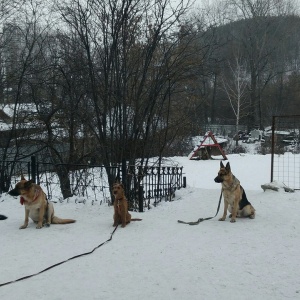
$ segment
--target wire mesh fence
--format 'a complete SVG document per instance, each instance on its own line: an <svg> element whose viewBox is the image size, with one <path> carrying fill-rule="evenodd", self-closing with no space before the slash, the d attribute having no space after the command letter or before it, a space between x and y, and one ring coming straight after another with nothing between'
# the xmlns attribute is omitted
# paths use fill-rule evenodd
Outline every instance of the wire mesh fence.
<svg viewBox="0 0 300 300"><path fill-rule="evenodd" d="M291 116L274 116L272 124L272 152L271 175L271 181L276 181L280 182L284 184L288 187L296 190L300 190L300 141L299 137L300 127L300 115L295 115Z"/></svg>

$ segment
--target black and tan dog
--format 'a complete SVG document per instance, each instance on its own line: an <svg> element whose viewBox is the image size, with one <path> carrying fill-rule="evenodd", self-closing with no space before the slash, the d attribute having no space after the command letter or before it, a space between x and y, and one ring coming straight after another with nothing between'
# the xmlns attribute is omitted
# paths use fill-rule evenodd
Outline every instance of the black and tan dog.
<svg viewBox="0 0 300 300"><path fill-rule="evenodd" d="M36 184L31 180L27 181L22 175L21 181L16 184L15 188L7 192L12 196L20 196L20 203L25 206L25 219L24 224L19 229L25 229L28 225L29 217L37 224L36 228L39 229L44 226L48 227L52 224L64 224L73 223L76 221L72 219L61 219L55 216L54 215L54 210L53 203L48 201L46 195L40 186Z"/></svg>
<svg viewBox="0 0 300 300"><path fill-rule="evenodd" d="M226 220L227 210L232 214L229 217L231 218L230 222L236 222L236 217L248 217L254 220L255 216L255 210L247 198L244 190L240 184L240 181L232 174L229 162L227 163L225 168L221 160L220 169L217 176L214 181L222 184L222 189L224 200L224 212L222 218L219 219L220 222Z"/></svg>
<svg viewBox="0 0 300 300"><path fill-rule="evenodd" d="M115 227L121 223L123 228L124 227L129 223L132 221L141 221L142 219L135 218L133 219L128 211L128 205L127 198L126 198L123 184L118 182L113 184L112 192L114 196L114 215L113 217L114 221L113 226Z"/></svg>

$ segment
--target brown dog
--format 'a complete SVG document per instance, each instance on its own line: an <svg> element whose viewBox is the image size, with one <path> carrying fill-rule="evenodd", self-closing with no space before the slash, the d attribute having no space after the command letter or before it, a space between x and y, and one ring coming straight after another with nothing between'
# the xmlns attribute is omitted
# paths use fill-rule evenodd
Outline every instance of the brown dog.
<svg viewBox="0 0 300 300"><path fill-rule="evenodd" d="M112 190L114 197L114 215L113 217L114 221L113 226L115 227L121 223L123 228L124 227L132 221L140 221L143 219L131 218L131 214L128 211L128 204L127 199L125 195L124 187L122 183L115 183L113 186Z"/></svg>
<svg viewBox="0 0 300 300"><path fill-rule="evenodd" d="M236 222L236 217L248 217L254 220L255 216L255 210L247 198L244 190L240 184L240 181L232 174L229 162L227 163L225 168L221 160L220 169L217 176L214 181L222 184L222 189L224 200L224 212L222 218L219 219L220 222L226 220L227 210L232 214L228 217L232 218L230 222Z"/></svg>
<svg viewBox="0 0 300 300"><path fill-rule="evenodd" d="M20 196L20 203L25 205L25 219L24 224L19 229L25 229L28 225L29 217L37 224L36 228L39 229L44 226L49 227L51 223L54 224L64 224L73 223L76 221L72 219L61 219L55 216L54 215L54 210L53 203L48 201L46 195L40 186L36 184L31 180L27 181L22 175L21 181L16 184L15 188L8 192L11 196Z"/></svg>

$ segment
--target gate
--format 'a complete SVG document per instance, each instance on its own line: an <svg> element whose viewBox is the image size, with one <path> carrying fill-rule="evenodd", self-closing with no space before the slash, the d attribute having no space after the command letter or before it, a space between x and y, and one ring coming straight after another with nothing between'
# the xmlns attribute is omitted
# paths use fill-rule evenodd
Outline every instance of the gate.
<svg viewBox="0 0 300 300"><path fill-rule="evenodd" d="M276 181L283 183L288 187L296 190L300 190L300 141L299 137L300 127L300 115L293 115L291 116L273 116L272 125L272 134L271 167L271 182Z"/></svg>

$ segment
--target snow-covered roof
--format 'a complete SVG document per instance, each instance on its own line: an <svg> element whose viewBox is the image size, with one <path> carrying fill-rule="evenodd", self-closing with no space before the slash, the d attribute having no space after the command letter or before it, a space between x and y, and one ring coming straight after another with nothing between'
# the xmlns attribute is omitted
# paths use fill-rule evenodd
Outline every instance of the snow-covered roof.
<svg viewBox="0 0 300 300"><path fill-rule="evenodd" d="M12 129L11 128L11 124L8 124L4 122L0 122L0 131L4 131Z"/></svg>
<svg viewBox="0 0 300 300"><path fill-rule="evenodd" d="M21 104L17 104L17 110L20 111L36 112L36 105L33 103L19 103ZM6 114L11 117L13 117L14 113L15 104L4 104L0 105L0 110L1 110Z"/></svg>
<svg viewBox="0 0 300 300"><path fill-rule="evenodd" d="M193 141L192 141L195 148L194 150L196 150L200 145L205 138L205 136L195 136L194 138L193 136ZM205 140L202 145L205 146L215 144L215 143L209 135ZM226 138L222 137L215 136L215 138L218 144L226 143L228 140Z"/></svg>

